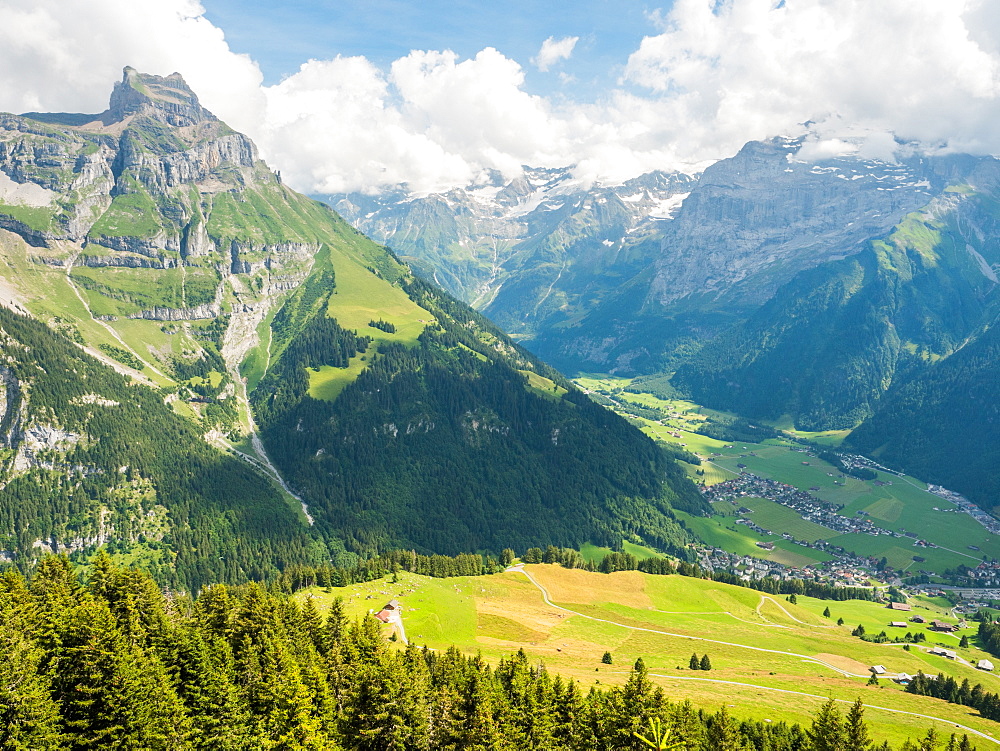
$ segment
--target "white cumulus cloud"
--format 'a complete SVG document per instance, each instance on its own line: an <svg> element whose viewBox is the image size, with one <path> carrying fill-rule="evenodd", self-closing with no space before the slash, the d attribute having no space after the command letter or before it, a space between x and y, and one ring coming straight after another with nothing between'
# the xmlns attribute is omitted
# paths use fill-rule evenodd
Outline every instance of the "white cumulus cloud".
<svg viewBox="0 0 1000 751"><path fill-rule="evenodd" d="M256 62L233 51L196 0L4 0L0 5L0 111L101 111L125 64L161 76L178 70L212 111L256 140L266 158L295 188L312 193L375 189L404 182L418 190L436 190L464 183L490 167L514 175L522 165L575 166L581 178L624 179L658 168L699 166L735 153L747 140L802 133L804 121L814 123L802 159L847 152L890 159L899 140L920 142L924 149L1000 153L1000 8L991 0L676 0L669 11L650 18L654 30L623 62L620 84L587 103L548 98L529 92L521 64L490 47L467 59L449 51L416 50L383 68L360 56L308 61L278 85L265 86ZM531 62L544 71L573 54L577 37L548 38Z"/></svg>
<svg viewBox="0 0 1000 751"><path fill-rule="evenodd" d="M545 72L558 62L570 58L579 39L575 36L556 39L550 36L543 43L538 53L531 61L540 71Z"/></svg>

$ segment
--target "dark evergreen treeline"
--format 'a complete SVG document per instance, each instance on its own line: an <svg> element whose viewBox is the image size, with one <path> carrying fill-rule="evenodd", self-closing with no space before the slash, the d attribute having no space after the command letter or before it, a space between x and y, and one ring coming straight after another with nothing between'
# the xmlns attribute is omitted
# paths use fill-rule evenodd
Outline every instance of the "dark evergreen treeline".
<svg viewBox="0 0 1000 751"><path fill-rule="evenodd" d="M927 676L919 671L905 690L910 693L938 698L956 704L973 707L985 718L995 721L1000 721L1000 695L986 690L983 685L978 683L972 686L967 678L960 683L953 676L946 676L940 673L936 676Z"/></svg>
<svg viewBox="0 0 1000 751"><path fill-rule="evenodd" d="M861 600L874 601L877 597L872 589L857 587L845 587L829 585L824 583L799 579L781 580L771 577L767 577L745 581L730 572L713 572L711 576L713 580L745 587L772 594L805 595L819 599L841 601L856 599Z"/></svg>
<svg viewBox="0 0 1000 751"><path fill-rule="evenodd" d="M424 555L411 551L401 551L397 550L362 561L352 567L339 567L331 565L312 566L299 564L287 567L274 581L274 585L278 590L289 593L313 586L338 587L375 580L399 571L406 571L421 575L439 578L458 576L478 576L496 573L503 570L505 565L493 557L476 554L460 554L454 557L441 555Z"/></svg>
<svg viewBox="0 0 1000 751"><path fill-rule="evenodd" d="M278 420L289 410L298 405L306 396L309 386L309 379L306 368L317 368L324 366L347 368L351 357L367 350L371 340L340 327L335 320L320 313L308 321L286 347L284 353L270 368L254 392L254 408L258 419L264 424Z"/></svg>
<svg viewBox="0 0 1000 751"><path fill-rule="evenodd" d="M342 539L347 550L367 558L395 548L412 548L421 553L455 554L467 550L499 551L508 545L522 550L537 544L577 548L587 542L615 546L635 536L663 550L682 550L689 538L672 514L672 506L699 509L705 504L683 472L650 440L619 417L602 408L515 345L479 315L420 281L402 280L407 293L434 316L436 323L425 330L414 347L387 342L366 351L366 369L331 402L308 396L306 367L321 364L321 345L310 356L295 336L251 397L267 450L290 484L307 500L320 530ZM323 330L337 339L323 344L363 350L368 340L353 340L326 317L323 305L301 331ZM522 370L530 368L570 389L562 397L529 389ZM322 364L347 364L325 359Z"/></svg>
<svg viewBox="0 0 1000 751"><path fill-rule="evenodd" d="M980 647L984 650L995 656L1000 657L1000 624L994 623L990 618L981 619L978 628L978 642Z"/></svg>
<svg viewBox="0 0 1000 751"><path fill-rule="evenodd" d="M96 557L86 586L80 584L66 558L43 559L29 582L10 570L0 576L0 681L0 747L40 751L114 748L230 751L256 749L373 751L422 749L638 751L649 746L697 751L850 751L874 749L859 700L845 717L828 701L808 729L780 722L736 721L724 708L713 714L667 700L638 659L622 688L583 691L577 682L555 677L521 652L492 666L451 649L440 653L414 647L391 648L373 617L350 623L338 599L327 613L320 613L309 598L302 605L256 585L207 587L198 599L163 594L146 574L113 566L108 556ZM968 742L952 739L949 749L970 749Z"/></svg>
<svg viewBox="0 0 1000 751"><path fill-rule="evenodd" d="M698 432L709 437L724 441L741 442L762 442L769 438L774 438L780 435L779 431L768 426L752 424L742 418L732 418L724 420L717 418L708 420L698 428Z"/></svg>
<svg viewBox="0 0 1000 751"><path fill-rule="evenodd" d="M369 323L369 326L383 331L387 333L395 333L396 329L395 325L380 318L377 320L372 319Z"/></svg>
<svg viewBox="0 0 1000 751"><path fill-rule="evenodd" d="M39 322L0 307L0 354L10 381L6 390L9 409L0 415L0 441L11 441L19 449L23 430L42 425L68 434L59 451L36 452L33 467L13 473L11 452L0 453L3 489L0 493L0 533L19 566L27 570L40 552L34 542L73 546L84 552L95 547L101 531L122 546L143 550L143 561L161 583L194 591L207 582L230 582L272 578L286 563L326 561L328 556L270 484L245 464L205 444L197 425L173 413L160 394L144 386L133 384Z"/></svg>
<svg viewBox="0 0 1000 751"><path fill-rule="evenodd" d="M769 577L747 580L727 572L705 572L696 564L681 560L675 562L666 558L655 556L642 559L625 552L611 551L598 562L585 559L579 550L549 546L545 549L534 547L527 549L520 560L528 564L553 564L595 572L638 571L655 575L678 575L708 579L772 594L805 595L819 599L841 601L856 599L874 601L873 591L865 588L831 586L823 583L796 579L784 581ZM397 550L345 567L329 565L291 565L274 580L280 591L293 592L312 586L341 586L374 580L401 570L432 577L475 576L500 572L514 562L516 555L514 549L504 548L498 559L478 554L460 554L454 557L442 555L422 555L412 551Z"/></svg>

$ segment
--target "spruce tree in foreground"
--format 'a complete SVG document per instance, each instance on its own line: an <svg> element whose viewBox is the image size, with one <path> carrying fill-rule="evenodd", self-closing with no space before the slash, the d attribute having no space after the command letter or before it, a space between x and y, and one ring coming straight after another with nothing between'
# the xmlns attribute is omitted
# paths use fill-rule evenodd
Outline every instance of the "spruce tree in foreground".
<svg viewBox="0 0 1000 751"><path fill-rule="evenodd" d="M695 652L691 657L689 663L689 669L694 670L699 670L701 665L698 655Z"/></svg>
<svg viewBox="0 0 1000 751"><path fill-rule="evenodd" d="M864 720L864 709L859 697L852 706L847 715L845 726L845 742L844 751L869 751L873 745L867 726Z"/></svg>
<svg viewBox="0 0 1000 751"><path fill-rule="evenodd" d="M842 717L834 700L830 699L820 708L819 712L814 720L808 733L811 741L810 751L844 751L846 742L846 733Z"/></svg>

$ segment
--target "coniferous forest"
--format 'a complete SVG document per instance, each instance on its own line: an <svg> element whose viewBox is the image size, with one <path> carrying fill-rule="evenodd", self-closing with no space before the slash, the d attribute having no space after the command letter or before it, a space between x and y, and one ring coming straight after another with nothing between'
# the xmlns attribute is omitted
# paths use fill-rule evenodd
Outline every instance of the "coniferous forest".
<svg viewBox="0 0 1000 751"><path fill-rule="evenodd" d="M301 606L285 594L254 584L231 588L221 585L206 587L197 598L162 591L146 573L115 566L106 554L97 554L84 585L67 559L53 556L42 560L29 581L10 569L0 575L0 749L58 749L340 749L351 750L454 749L575 749L625 751L654 747L706 751L851 751L890 748L874 744L859 701L844 715L832 700L820 709L810 727L733 719L724 707L715 714L673 701L652 683L641 658L629 669L623 687L584 690L576 683L551 674L520 651L493 666L452 649L439 653L410 645L400 649L385 640L374 617L350 623L339 599L323 614L307 599ZM917 745L908 742L903 749L938 748L933 730ZM951 737L947 749L973 749L968 739Z"/></svg>
<svg viewBox="0 0 1000 751"><path fill-rule="evenodd" d="M109 541L125 550L137 546L146 551L145 564L162 584L194 590L208 583L266 578L277 574L280 565L313 561L313 537L303 533L301 522L272 486L247 465L206 444L196 424L175 414L156 390L134 383L97 361L44 324L0 307L0 375L6 378L5 412L0 414L0 436L18 436L32 425L44 425L55 436L53 449L37 449L21 472L12 472L0 494L0 544L23 568L29 568L36 541L45 541L51 548L85 550ZM7 470L16 459L13 451L0 443L0 466Z"/></svg>
<svg viewBox="0 0 1000 751"><path fill-rule="evenodd" d="M672 516L672 506L699 512L705 503L676 463L656 444L512 343L491 322L423 282L413 278L402 283L407 295L436 318L413 346L382 342L377 348L325 316L325 306L312 307L312 317L300 322L294 342L283 351L250 397L269 453L288 481L307 501L318 526L335 526L348 551L364 556L402 547L443 554L539 545L578 547L588 541L616 547L635 534L661 550L680 551L689 537ZM358 352L367 352L366 368L332 402L310 396L306 368L326 366L341 368ZM550 375L556 390L546 394L530 388L521 367ZM288 307L302 308L293 298Z"/></svg>

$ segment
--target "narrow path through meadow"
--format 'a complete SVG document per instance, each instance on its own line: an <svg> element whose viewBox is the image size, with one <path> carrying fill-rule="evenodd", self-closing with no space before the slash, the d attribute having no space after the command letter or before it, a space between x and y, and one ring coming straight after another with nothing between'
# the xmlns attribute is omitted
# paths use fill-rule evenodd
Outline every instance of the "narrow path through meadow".
<svg viewBox="0 0 1000 751"><path fill-rule="evenodd" d="M704 638L641 627L631 626L577 612L552 602L547 591L531 574L524 570L522 563L506 569L509 571L522 573L540 592L545 603L551 607L581 617L618 626L624 629L665 635L747 649L755 651L791 656L824 666L847 677L865 678L869 676L850 673L816 658L791 652L763 648ZM697 681L743 686L763 690L826 700L831 697L784 689L726 680L650 673L651 676L667 679ZM1000 745L1000 741L985 733L941 717L867 704L864 706L877 710L923 718L953 726L995 744ZM839 703L853 704L852 700L834 699Z"/></svg>
<svg viewBox="0 0 1000 751"><path fill-rule="evenodd" d="M833 697L824 696L786 689L768 687L754 684L718 679L649 673L650 676L672 680L697 681L747 687L767 691L813 698L824 701L828 700ZM865 708L933 720L939 722L959 728L964 732L974 735L995 744L1000 745L1000 741L985 733L969 727L935 716L879 706L865 703ZM834 699L837 703L853 704L853 701L844 699ZM623 671L612 671L621 674L628 674Z"/></svg>
<svg viewBox="0 0 1000 751"><path fill-rule="evenodd" d="M551 607L584 618L596 621L608 623L626 629L663 635L735 647L759 652L791 656L826 667L847 677L866 678L870 676L851 673L815 657L787 651L751 646L714 639L670 632L650 628L625 625L609 619L600 618L575 611L552 602L546 589L530 574L520 566L514 566L507 570L517 571L526 576L541 593L545 603Z"/></svg>

